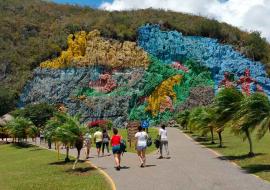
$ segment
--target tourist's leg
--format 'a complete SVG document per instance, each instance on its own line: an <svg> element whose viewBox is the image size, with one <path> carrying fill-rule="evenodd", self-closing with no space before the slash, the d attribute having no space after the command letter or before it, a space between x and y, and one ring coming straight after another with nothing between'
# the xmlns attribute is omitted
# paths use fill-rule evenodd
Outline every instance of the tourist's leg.
<svg viewBox="0 0 270 190"><path fill-rule="evenodd" d="M104 155L105 143L103 141L102 146L102 155Z"/></svg>
<svg viewBox="0 0 270 190"><path fill-rule="evenodd" d="M119 165L119 163L118 154L114 154L115 164L117 168Z"/></svg>
<svg viewBox="0 0 270 190"><path fill-rule="evenodd" d="M163 152L163 141L160 141L160 154L161 158L163 155L162 150Z"/></svg>
<svg viewBox="0 0 270 190"><path fill-rule="evenodd" d="M121 162L121 154L117 154L118 158L118 162L119 160L118 165L120 168Z"/></svg>
<svg viewBox="0 0 270 190"><path fill-rule="evenodd" d="M167 157L168 156L169 156L168 142L169 141L165 141L164 145L165 147Z"/></svg>
<svg viewBox="0 0 270 190"><path fill-rule="evenodd" d="M109 148L109 142L106 143L107 153L110 153Z"/></svg>
<svg viewBox="0 0 270 190"><path fill-rule="evenodd" d="M144 166L145 166L146 162L146 149L143 149L142 152L142 158Z"/></svg>
<svg viewBox="0 0 270 190"><path fill-rule="evenodd" d="M138 150L137 149L137 153L139 158L140 164L143 164L142 151Z"/></svg>

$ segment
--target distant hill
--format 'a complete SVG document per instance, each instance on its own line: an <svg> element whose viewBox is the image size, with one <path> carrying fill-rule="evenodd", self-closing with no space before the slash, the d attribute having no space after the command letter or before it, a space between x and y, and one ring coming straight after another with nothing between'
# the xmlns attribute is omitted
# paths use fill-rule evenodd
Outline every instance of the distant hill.
<svg viewBox="0 0 270 190"><path fill-rule="evenodd" d="M110 12L75 6L63 5L37 0L2 0L0 3L0 66L0 94L8 94L13 97L24 87L25 81L31 77L32 70L38 66L41 62L58 56L62 49L67 49L66 39L68 34L83 30L90 31L94 29L98 29L104 37L113 38L123 41L126 40L135 41L137 37L137 28L146 23L157 23L161 25L163 30L174 29L181 32L185 35L193 35L217 38L220 42L233 45L235 49L243 53L248 57L256 61L260 61L266 64L266 66L270 65L270 47L266 40L261 38L259 32L254 32L250 34L242 31L235 27L202 17L168 11L147 9L148 10L126 11L120 11Z"/></svg>

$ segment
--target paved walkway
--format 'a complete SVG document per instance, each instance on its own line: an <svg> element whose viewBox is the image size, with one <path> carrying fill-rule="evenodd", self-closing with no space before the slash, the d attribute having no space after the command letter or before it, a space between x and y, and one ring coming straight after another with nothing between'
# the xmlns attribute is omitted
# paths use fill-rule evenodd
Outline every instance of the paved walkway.
<svg viewBox="0 0 270 190"><path fill-rule="evenodd" d="M192 140L187 137L177 129L169 128L168 130L169 142L169 147L171 155L171 159L165 159L159 160L157 154L147 155L147 168L140 168L138 159L136 154L128 153L124 154L122 165L124 168L117 172L114 168L113 156L109 156L97 158L95 149L91 149L94 157L89 160L110 175L114 181L118 190L256 190L270 190L270 183L264 181L252 175L248 174L228 161L219 159L218 156L211 151L197 144ZM75 150L71 150L72 154L76 154Z"/></svg>

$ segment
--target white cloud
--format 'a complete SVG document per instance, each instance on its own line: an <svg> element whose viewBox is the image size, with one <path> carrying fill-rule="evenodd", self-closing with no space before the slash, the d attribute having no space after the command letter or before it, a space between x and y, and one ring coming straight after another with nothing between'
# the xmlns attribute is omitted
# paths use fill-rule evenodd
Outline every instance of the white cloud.
<svg viewBox="0 0 270 190"><path fill-rule="evenodd" d="M178 12L183 12L215 18L220 21L226 22L233 25L245 30L252 31L256 30L262 32L262 35L270 41L270 23L268 20L270 17L270 0L229 0L225 2L221 2L220 0L115 0L111 3L103 3L99 8L111 11L114 10L124 10L152 8L159 9L172 10Z"/></svg>

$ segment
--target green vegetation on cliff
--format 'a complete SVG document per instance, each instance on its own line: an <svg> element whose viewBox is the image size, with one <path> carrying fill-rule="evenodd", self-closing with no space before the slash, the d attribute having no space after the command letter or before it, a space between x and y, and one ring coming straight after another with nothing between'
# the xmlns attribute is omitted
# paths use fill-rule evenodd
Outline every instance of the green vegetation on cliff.
<svg viewBox="0 0 270 190"><path fill-rule="evenodd" d="M61 50L67 48L66 38L70 33L74 33L81 30L88 31L96 29L101 31L102 36L122 40L127 40L136 41L136 36L137 28L146 23L158 23L162 25L163 29L174 29L179 31L186 35L196 35L217 38L224 43L232 44L235 48L244 53L249 57L255 60L259 60L266 64L270 62L270 47L266 40L261 38L259 33L255 32L249 34L227 24L207 19L202 17L168 11L146 9L148 10L106 12L102 10L96 10L89 8L65 5L59 5L38 0L2 0L0 3L0 26L0 92L4 89L11 90L20 91L24 85L26 80L31 77L31 71L43 61L59 56Z"/></svg>

